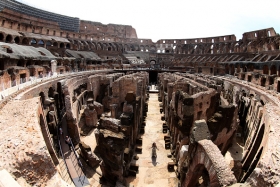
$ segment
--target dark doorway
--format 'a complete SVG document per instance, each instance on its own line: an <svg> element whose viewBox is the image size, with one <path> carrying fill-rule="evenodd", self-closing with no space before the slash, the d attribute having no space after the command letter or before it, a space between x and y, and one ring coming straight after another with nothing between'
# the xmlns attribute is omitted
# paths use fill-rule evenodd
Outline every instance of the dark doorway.
<svg viewBox="0 0 280 187"><path fill-rule="evenodd" d="M158 71L150 71L149 74L149 83L152 84L150 83L157 84L157 81Z"/></svg>

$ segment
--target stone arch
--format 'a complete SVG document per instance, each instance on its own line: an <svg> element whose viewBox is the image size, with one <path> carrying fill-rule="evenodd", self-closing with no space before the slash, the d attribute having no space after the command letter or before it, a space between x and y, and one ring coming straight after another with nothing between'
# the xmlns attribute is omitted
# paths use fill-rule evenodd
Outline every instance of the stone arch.
<svg viewBox="0 0 280 187"><path fill-rule="evenodd" d="M59 48L64 48L65 46L66 45L62 42L61 44L60 42Z"/></svg>
<svg viewBox="0 0 280 187"><path fill-rule="evenodd" d="M18 44L20 43L20 39L17 35L14 39L15 43Z"/></svg>
<svg viewBox="0 0 280 187"><path fill-rule="evenodd" d="M70 43L67 43L66 45L66 49L70 49L71 47Z"/></svg>
<svg viewBox="0 0 280 187"><path fill-rule="evenodd" d="M156 46L152 45L152 47L151 45L149 51L154 52L156 52L157 49Z"/></svg>
<svg viewBox="0 0 280 187"><path fill-rule="evenodd" d="M224 186L229 186L232 184L236 183L236 180L229 167L228 167L222 154L212 154L214 153L218 153L220 152L217 146L210 140L203 139L205 140L199 140L197 146L193 154L194 155L193 160L190 161L191 164L189 166L188 171L184 177L183 181L182 186L187 187L191 187L198 183L197 182L199 177L202 176L204 170L206 170L209 174L209 186L215 186L213 187ZM224 177L222 176L227 176L229 177Z"/></svg>
<svg viewBox="0 0 280 187"><path fill-rule="evenodd" d="M150 47L147 45L145 46L145 50L143 51L148 52L149 52Z"/></svg>
<svg viewBox="0 0 280 187"><path fill-rule="evenodd" d="M98 42L97 45L97 50L103 50L103 46L102 43Z"/></svg>
<svg viewBox="0 0 280 187"><path fill-rule="evenodd" d="M124 47L124 51L129 51L129 48L127 44L125 44Z"/></svg>
<svg viewBox="0 0 280 187"><path fill-rule="evenodd" d="M37 44L37 40L34 38L32 38L30 42L31 45L36 45Z"/></svg>
<svg viewBox="0 0 280 187"><path fill-rule="evenodd" d="M39 40L38 43L38 45L44 45L46 43L42 40Z"/></svg>
<svg viewBox="0 0 280 187"><path fill-rule="evenodd" d="M51 41L47 41L46 44L46 46L52 46L52 42Z"/></svg>
<svg viewBox="0 0 280 187"><path fill-rule="evenodd" d="M10 43L13 41L13 37L11 35L7 35L5 41L5 42Z"/></svg>
<svg viewBox="0 0 280 187"><path fill-rule="evenodd" d="M56 42L54 42L53 45L54 47L58 47L58 43Z"/></svg>

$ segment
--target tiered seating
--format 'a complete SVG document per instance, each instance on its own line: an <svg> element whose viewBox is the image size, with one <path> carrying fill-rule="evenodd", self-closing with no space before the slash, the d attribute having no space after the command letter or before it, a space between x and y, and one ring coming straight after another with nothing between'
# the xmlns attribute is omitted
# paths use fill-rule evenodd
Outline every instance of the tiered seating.
<svg viewBox="0 0 280 187"><path fill-rule="evenodd" d="M4 8L8 8L15 11L32 16L39 18L57 22L62 30L66 30L76 32L80 31L79 30L79 26L80 22L79 18L71 17L53 13L35 8L18 2L14 0L1 0L0 3L0 11Z"/></svg>

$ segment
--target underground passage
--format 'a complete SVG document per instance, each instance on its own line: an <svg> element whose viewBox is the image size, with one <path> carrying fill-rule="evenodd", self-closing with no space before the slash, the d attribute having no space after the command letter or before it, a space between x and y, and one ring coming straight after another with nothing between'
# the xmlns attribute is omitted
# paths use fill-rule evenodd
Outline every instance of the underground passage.
<svg viewBox="0 0 280 187"><path fill-rule="evenodd" d="M151 186L172 187L237 186L248 187L279 186L280 176L280 147L279 143L280 89L280 37L272 27L243 33L242 39L238 40L234 34L213 37L182 39L161 39L155 42L150 39L137 38L136 29L129 25L105 24L45 11L14 0L2 0L0 4L0 133L0 186L59 186L142 187Z"/></svg>

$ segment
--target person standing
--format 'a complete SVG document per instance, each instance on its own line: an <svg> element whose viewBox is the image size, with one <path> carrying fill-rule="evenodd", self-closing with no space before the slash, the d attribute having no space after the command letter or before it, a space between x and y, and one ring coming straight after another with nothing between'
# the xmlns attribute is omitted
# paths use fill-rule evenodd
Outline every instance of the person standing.
<svg viewBox="0 0 280 187"><path fill-rule="evenodd" d="M71 138L69 136L65 136L65 143L68 144L70 151L72 151L71 148Z"/></svg>

